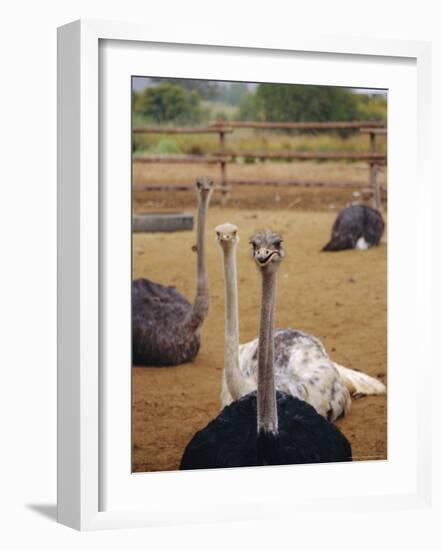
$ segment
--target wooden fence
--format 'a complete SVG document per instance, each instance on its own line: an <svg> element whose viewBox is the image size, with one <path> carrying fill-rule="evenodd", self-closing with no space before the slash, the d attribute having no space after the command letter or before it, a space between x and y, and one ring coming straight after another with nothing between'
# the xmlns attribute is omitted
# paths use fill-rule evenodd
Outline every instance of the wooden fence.
<svg viewBox="0 0 442 550"><path fill-rule="evenodd" d="M227 164L236 162L238 158L248 159L309 160L342 160L363 161L368 163L370 168L370 179L369 184L375 206L380 208L381 200L381 189L378 178L380 166L387 164L387 154L377 152L377 136L386 134L386 129L382 123L378 122L306 122L302 123L292 122L263 122L228 121L214 123L207 127L202 128L180 127L158 127L152 126L132 129L134 134L219 134L219 150L211 154L165 155L152 154L140 156L134 156L133 161L137 163L203 163L220 164L220 185L216 187L222 192L223 201L227 201L228 191L237 185L251 185L255 186L264 185L318 187L346 187L363 188L367 185L356 181L349 183L326 181L284 180L266 180L262 179L248 180L236 180L227 177ZM266 129L331 130L340 130L351 129L366 133L369 137L369 151L357 153L351 152L258 151L232 150L226 149L226 134L230 134L238 128ZM194 188L186 185L154 185L144 184L141 189L147 190L184 191Z"/></svg>

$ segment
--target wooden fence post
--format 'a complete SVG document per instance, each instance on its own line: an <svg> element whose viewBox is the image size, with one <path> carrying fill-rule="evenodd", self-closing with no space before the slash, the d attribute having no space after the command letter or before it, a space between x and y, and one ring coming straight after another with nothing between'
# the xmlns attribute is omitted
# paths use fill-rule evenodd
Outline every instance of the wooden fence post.
<svg viewBox="0 0 442 550"><path fill-rule="evenodd" d="M376 151L376 133L373 131L369 133L370 137L370 151L373 153L377 152Z"/></svg>
<svg viewBox="0 0 442 550"><path fill-rule="evenodd" d="M379 173L379 165L375 164L370 164L370 174L371 186L373 198L373 208L374 208L380 211L381 209L381 193L379 179L378 177Z"/></svg>
<svg viewBox="0 0 442 550"><path fill-rule="evenodd" d="M226 163L223 159L220 162L220 185L222 189L221 194L221 203L226 205L228 198L227 190L226 167ZM225 133L224 128L220 127L219 130L219 151L222 156L225 152Z"/></svg>
<svg viewBox="0 0 442 550"><path fill-rule="evenodd" d="M379 165L372 162L370 164L370 183L372 191L372 204L374 209L381 210L381 194L379 180L378 176L379 174ZM374 154L376 151L376 134L374 131L369 133L370 139L370 152Z"/></svg>

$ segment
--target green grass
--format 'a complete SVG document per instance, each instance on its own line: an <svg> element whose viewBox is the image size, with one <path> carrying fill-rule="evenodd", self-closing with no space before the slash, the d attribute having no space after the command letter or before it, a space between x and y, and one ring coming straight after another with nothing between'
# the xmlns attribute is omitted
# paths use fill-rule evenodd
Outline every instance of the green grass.
<svg viewBox="0 0 442 550"><path fill-rule="evenodd" d="M231 150L276 151L312 151L331 152L336 151L359 152L369 152L369 135L356 133L344 138L332 132L323 131L312 134L291 134L274 131L257 131L250 129L237 129L231 134L226 134L226 148ZM135 151L142 154L146 153L173 152L185 154L207 154L215 152L219 149L219 139L217 134L163 135L135 134L134 139ZM378 152L386 152L386 140L384 136L378 136L377 143Z"/></svg>

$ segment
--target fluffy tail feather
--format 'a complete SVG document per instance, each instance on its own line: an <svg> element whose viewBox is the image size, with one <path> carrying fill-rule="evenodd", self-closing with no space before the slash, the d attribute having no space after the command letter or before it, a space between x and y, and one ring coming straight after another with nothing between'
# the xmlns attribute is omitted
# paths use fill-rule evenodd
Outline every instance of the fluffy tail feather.
<svg viewBox="0 0 442 550"><path fill-rule="evenodd" d="M386 392L386 386L380 381L364 373L350 369L336 363L335 364L342 381L353 397L359 397L365 395L369 395L382 394Z"/></svg>

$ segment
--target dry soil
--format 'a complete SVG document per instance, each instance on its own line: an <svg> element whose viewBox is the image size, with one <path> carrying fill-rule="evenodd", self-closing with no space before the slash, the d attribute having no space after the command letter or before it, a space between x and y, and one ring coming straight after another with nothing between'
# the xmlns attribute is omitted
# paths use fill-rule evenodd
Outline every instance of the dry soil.
<svg viewBox="0 0 442 550"><path fill-rule="evenodd" d="M275 201L277 190L268 189L259 193L258 201L255 192L246 194L224 207L216 200L209 212L207 225L208 257L211 302L210 311L202 329L202 343L200 351L193 363L169 368L133 367L133 471L176 470L185 446L195 432L204 426L220 412L220 384L223 365L224 300L221 253L215 241L213 228L218 224L228 221L239 225L241 240L238 247L239 300L241 343L256 337L258 331L259 285L258 275L250 258L248 238L256 229L270 227L283 233L286 257L280 269L277 304L276 326L297 328L310 332L320 338L333 359L345 366L358 369L387 382L387 248L385 236L380 247L366 251L348 251L336 253L320 253L321 246L327 241L336 213L336 205L348 203L349 191L334 191L331 206L329 195L284 190ZM196 260L192 247L195 243L195 232L186 231L173 233L135 234L133 241L133 278L144 277L168 285L173 285L190 300L194 297ZM385 459L387 455L387 399L386 395L366 397L354 401L349 415L336 423L352 443L354 460ZM165 209L172 203L176 209L194 210L186 206L195 202L190 193L167 195L167 200L134 192L135 211ZM303 203L306 212L299 208Z"/></svg>

